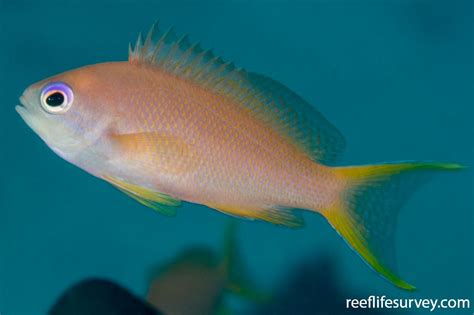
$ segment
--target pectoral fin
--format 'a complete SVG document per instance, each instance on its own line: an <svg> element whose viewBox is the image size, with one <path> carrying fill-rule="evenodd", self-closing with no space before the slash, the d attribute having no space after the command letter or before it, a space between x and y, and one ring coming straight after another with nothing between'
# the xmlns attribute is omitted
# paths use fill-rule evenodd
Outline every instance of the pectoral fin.
<svg viewBox="0 0 474 315"><path fill-rule="evenodd" d="M153 191L143 187L132 184L127 183L121 180L108 176L103 176L103 178L125 194L136 200L140 203L158 212L163 215L168 216L172 216L176 215L176 208L181 205L181 201L174 198L168 195L158 192Z"/></svg>
<svg viewBox="0 0 474 315"><path fill-rule="evenodd" d="M163 174L174 175L182 175L191 171L197 167L200 160L196 151L191 145L181 138L176 136L157 132L141 132L143 133L119 134L111 135L111 139L118 154L118 159L122 160L126 160L128 164L144 168L149 172L158 171Z"/></svg>

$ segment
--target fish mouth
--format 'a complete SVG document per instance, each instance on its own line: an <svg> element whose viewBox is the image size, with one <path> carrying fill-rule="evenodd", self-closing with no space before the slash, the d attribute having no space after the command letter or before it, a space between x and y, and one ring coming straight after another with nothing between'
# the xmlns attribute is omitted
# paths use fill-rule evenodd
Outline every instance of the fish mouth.
<svg viewBox="0 0 474 315"><path fill-rule="evenodd" d="M34 106L29 103L24 95L19 98L20 104L15 106L16 111L24 121L27 125L30 128L44 140L43 133L44 132L40 132L44 129L44 123L39 112L34 108ZM40 127L43 126L43 128Z"/></svg>
<svg viewBox="0 0 474 315"><path fill-rule="evenodd" d="M33 103L29 102L27 98L24 95L19 98L20 104L15 106L16 111L28 126L30 128L57 154L66 159L66 155L61 148L65 148L74 147L75 142L66 141L56 134L54 128L58 126L54 122L49 120L44 111ZM66 130L62 129L63 133L60 135L63 135Z"/></svg>
<svg viewBox="0 0 474 315"><path fill-rule="evenodd" d="M18 105L14 107L17 112L25 122L29 125L30 125L29 120L30 122L30 114L26 108L22 105Z"/></svg>
<svg viewBox="0 0 474 315"><path fill-rule="evenodd" d="M15 109L17 112L29 127L34 130L34 124L32 119L32 115L30 111L29 111L27 107L27 103L24 96L21 96L19 100L20 100L20 104L15 106Z"/></svg>
<svg viewBox="0 0 474 315"><path fill-rule="evenodd" d="M20 100L20 104L15 106L15 109L17 112L27 125L30 128L46 143L48 143L47 130L48 125L44 120L40 112L37 111L34 107L28 103L25 97L21 95Z"/></svg>

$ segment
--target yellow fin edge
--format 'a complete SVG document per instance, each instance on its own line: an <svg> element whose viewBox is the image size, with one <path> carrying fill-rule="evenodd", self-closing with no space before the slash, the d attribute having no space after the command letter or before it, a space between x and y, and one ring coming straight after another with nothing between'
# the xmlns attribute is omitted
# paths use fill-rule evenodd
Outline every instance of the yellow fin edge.
<svg viewBox="0 0 474 315"><path fill-rule="evenodd" d="M181 201L174 198L168 195L158 192L153 191L149 189L136 185L127 183L126 182L107 175L103 176L104 180L110 183L118 189L137 201L141 204L154 210L164 215L169 216L174 216L176 212L175 208L181 205Z"/></svg>

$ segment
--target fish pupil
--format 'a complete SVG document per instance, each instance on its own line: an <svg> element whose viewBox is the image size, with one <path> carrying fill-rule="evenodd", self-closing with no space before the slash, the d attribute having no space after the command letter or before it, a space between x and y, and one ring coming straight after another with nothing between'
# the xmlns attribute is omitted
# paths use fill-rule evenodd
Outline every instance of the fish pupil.
<svg viewBox="0 0 474 315"><path fill-rule="evenodd" d="M64 96L63 94L59 92L55 92L47 97L46 102L49 106L55 107L60 106L64 103Z"/></svg>

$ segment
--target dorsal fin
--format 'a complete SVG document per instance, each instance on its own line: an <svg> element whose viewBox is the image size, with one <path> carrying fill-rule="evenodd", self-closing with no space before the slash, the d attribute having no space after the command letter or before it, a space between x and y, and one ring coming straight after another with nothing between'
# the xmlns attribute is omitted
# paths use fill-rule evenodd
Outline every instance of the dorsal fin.
<svg viewBox="0 0 474 315"><path fill-rule="evenodd" d="M296 140L296 144L302 149L309 154L312 159L321 162L333 162L345 150L345 140L342 134L319 112L315 108L294 92L289 89L282 84L268 77L254 73L248 73L248 78L250 83L262 92L259 99L267 105L263 114L268 117L269 112L277 112L276 118L282 122L281 127L286 134L291 138Z"/></svg>
<svg viewBox="0 0 474 315"><path fill-rule="evenodd" d="M174 75L191 81L214 92L230 98L247 109L260 120L276 131L284 138L308 155L311 159L324 163L329 163L335 161L339 154L343 152L345 145L344 139L340 132L315 109L298 95L280 83L264 76L235 67L233 63L227 62L216 56L209 50L203 50L199 44L191 44L186 36L178 38L171 27L166 33L160 32L156 23L151 29L144 42L140 35L134 48L130 48L129 57L129 62L133 64L144 64L153 66Z"/></svg>

